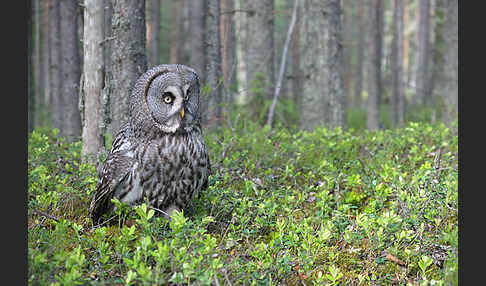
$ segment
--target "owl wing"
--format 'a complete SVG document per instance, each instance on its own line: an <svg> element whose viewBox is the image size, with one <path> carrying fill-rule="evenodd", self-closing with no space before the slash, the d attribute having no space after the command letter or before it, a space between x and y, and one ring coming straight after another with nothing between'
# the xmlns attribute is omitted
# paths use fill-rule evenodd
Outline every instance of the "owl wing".
<svg viewBox="0 0 486 286"><path fill-rule="evenodd" d="M126 123L117 134L112 144L112 148L105 161L98 175L99 179L94 196L91 202L89 210L89 215L92 219L94 223L97 223L103 214L110 208L111 202L110 202L117 188L125 183L129 178L134 162L134 156L133 156L135 144L130 135L130 126Z"/></svg>

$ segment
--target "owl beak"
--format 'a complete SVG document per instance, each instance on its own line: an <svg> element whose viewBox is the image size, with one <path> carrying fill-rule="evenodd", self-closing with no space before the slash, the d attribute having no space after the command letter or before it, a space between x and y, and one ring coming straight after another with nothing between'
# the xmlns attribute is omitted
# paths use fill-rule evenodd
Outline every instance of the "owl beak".
<svg viewBox="0 0 486 286"><path fill-rule="evenodd" d="M184 108L182 108L180 112L181 118L184 118Z"/></svg>

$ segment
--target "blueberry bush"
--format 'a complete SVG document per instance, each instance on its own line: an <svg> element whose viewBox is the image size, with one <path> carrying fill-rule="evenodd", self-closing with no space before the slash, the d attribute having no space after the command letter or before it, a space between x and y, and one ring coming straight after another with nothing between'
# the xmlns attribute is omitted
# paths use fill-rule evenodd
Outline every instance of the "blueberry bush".
<svg viewBox="0 0 486 286"><path fill-rule="evenodd" d="M87 209L97 181L95 167L81 161L81 142L68 143L52 129L38 129L29 134L28 156L28 282L32 285L450 285L458 285L458 142L457 127L448 128L441 124L411 123L402 128L374 132L319 128L312 132L294 131L284 128L263 128L248 121L240 121L233 126L205 135L213 166L209 187L196 198L193 207L166 220L147 205L128 207L113 199L119 207L108 223L95 226L87 216Z"/></svg>

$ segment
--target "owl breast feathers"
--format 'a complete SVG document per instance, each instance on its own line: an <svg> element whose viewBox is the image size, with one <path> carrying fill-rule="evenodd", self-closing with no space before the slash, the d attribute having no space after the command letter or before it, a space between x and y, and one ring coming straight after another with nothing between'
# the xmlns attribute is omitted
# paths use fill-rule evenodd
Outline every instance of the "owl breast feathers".
<svg viewBox="0 0 486 286"><path fill-rule="evenodd" d="M99 222L103 214L112 211L114 207L110 199L114 197L127 204L134 205L144 202L162 211L168 218L173 211L187 208L196 194L207 187L210 168L209 158L202 134L199 110L199 79L194 69L181 65L161 65L152 68L143 74L137 81L129 98L129 121L123 125L114 138L111 150L101 170L97 187L89 209L89 214L95 223Z"/></svg>

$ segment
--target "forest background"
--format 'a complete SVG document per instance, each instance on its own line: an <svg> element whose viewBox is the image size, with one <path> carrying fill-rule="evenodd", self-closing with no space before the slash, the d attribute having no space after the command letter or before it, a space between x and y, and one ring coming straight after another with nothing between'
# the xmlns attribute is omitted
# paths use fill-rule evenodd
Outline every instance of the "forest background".
<svg viewBox="0 0 486 286"><path fill-rule="evenodd" d="M28 223L28 283L34 285L384 285L458 285L458 0L119 0L29 0L27 47L28 55ZM176 62L195 68L201 79L202 125L213 168L208 187L187 212L177 214L170 222L158 216L150 206L122 207L112 215L113 224L93 225L86 213L97 182L96 169L109 151L113 135L128 116L127 100L136 79L151 66Z"/></svg>
<svg viewBox="0 0 486 286"><path fill-rule="evenodd" d="M61 135L73 140L83 138L85 154L99 153L107 135L112 135L127 117L127 99L135 80L148 68L163 63L179 63L194 67L201 77L203 108L203 125L209 129L215 126L227 126L228 121L237 114L262 125L267 124L302 130L311 130L317 126L338 127L355 130L373 130L399 127L411 121L433 123L443 121L449 126L457 119L458 93L458 40L457 1L434 0L420 1L310 1L271 0L255 1L183 1L102 1L88 10L83 2L75 1L32 1L28 43L29 59L28 72L29 132L37 127L48 126L59 129ZM294 7L296 20L291 26Z"/></svg>

